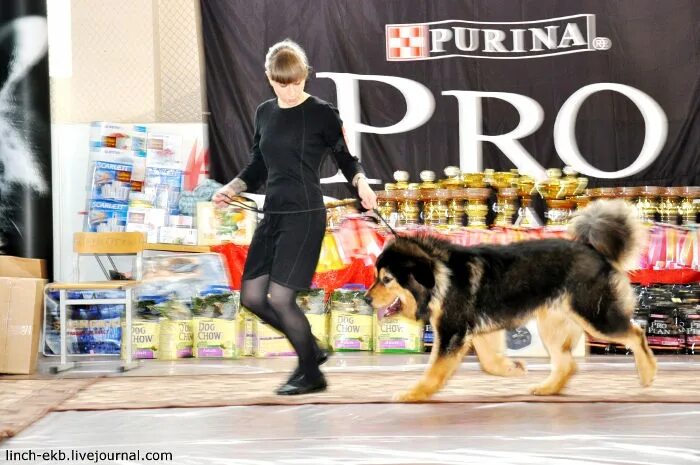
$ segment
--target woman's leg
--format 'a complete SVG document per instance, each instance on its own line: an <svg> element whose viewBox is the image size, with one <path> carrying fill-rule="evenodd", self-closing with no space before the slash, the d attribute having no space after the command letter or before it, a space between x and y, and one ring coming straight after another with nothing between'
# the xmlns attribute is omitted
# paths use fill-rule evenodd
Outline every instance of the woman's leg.
<svg viewBox="0 0 700 465"><path fill-rule="evenodd" d="M317 346L313 336L309 322L302 310L297 306L296 299L297 291L272 281L269 286L268 295L269 306L276 314L277 319L280 323L284 334L288 338L298 355L300 372L306 376L307 381L314 381L319 379L322 375L318 367L317 356Z"/></svg>
<svg viewBox="0 0 700 465"><path fill-rule="evenodd" d="M271 307L268 299L268 295L270 284L270 275L264 275L259 277L243 281L241 289L241 304L276 330L286 334L285 330L276 311ZM324 363L328 356L322 352L318 345L315 338L313 338L314 356L316 363Z"/></svg>
<svg viewBox="0 0 700 465"><path fill-rule="evenodd" d="M265 322L280 332L284 332L283 328L275 311L269 306L267 296L270 283L270 275L266 274L252 279L243 280L241 288L241 304Z"/></svg>

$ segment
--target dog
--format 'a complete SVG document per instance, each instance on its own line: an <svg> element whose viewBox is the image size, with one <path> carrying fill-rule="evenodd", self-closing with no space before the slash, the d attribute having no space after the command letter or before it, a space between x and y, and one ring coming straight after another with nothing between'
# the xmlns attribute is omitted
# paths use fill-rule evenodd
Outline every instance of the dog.
<svg viewBox="0 0 700 465"><path fill-rule="evenodd" d="M533 317L537 318L540 336L550 355L552 372L542 383L532 388L531 393L537 395L556 395L563 389L576 370L576 363L571 352L585 331L598 338L628 346L633 351L640 381L643 386L650 386L656 376L656 361L649 347L643 330L631 320L635 305L635 296L625 271L627 266L638 259L644 231L633 207L622 200L598 200L579 211L572 220L569 230L570 239L545 239L519 242L501 246L491 245L463 247L429 236L407 237L399 235L387 243L376 262L376 279L366 294L366 299L377 312L379 318L397 314L431 323L435 336L428 367L419 382L409 390L394 397L396 401L413 402L426 400L443 387L475 341L485 337L493 339L494 332L518 327ZM482 352L488 357L489 349Z"/></svg>

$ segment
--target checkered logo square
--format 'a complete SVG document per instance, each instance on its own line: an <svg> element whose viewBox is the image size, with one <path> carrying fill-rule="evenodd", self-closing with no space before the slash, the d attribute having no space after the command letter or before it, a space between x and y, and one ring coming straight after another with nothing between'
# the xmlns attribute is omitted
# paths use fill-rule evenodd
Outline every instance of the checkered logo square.
<svg viewBox="0 0 700 465"><path fill-rule="evenodd" d="M429 32L427 24L413 24L409 25L386 25L387 61L399 61L421 59L425 58L429 56L429 43L428 38Z"/></svg>

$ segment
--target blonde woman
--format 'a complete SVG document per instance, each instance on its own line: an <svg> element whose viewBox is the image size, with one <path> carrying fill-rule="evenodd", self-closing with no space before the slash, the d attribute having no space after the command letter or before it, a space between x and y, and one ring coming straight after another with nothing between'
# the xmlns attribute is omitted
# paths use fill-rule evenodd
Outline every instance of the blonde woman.
<svg viewBox="0 0 700 465"><path fill-rule="evenodd" d="M324 391L328 385L318 366L328 358L317 346L307 319L296 303L297 291L309 288L317 264L326 225L326 214L320 184L320 167L326 154L330 152L341 171L357 191L363 206L368 209L376 208L376 196L368 184L361 164L348 150L343 136L342 123L334 106L305 92L304 87L310 70L304 49L289 39L271 46L266 56L265 73L276 97L261 104L255 112L255 130L250 163L238 176L216 193L213 199L218 205L224 205L234 196L245 191L253 191L266 184L264 216L253 237L242 277L241 303L270 325L286 335L298 355L299 365L287 382L276 391L281 395L293 395Z"/></svg>

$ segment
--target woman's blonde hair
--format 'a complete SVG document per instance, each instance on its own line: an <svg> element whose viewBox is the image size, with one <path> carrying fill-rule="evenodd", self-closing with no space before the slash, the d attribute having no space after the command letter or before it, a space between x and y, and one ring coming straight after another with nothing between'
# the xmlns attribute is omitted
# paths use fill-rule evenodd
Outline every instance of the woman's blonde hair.
<svg viewBox="0 0 700 465"><path fill-rule="evenodd" d="M277 43L270 47L266 55L265 62L265 69L269 78L274 81L283 84L295 83L306 80L310 69L306 55L303 49L295 42L289 39L286 39Z"/></svg>

